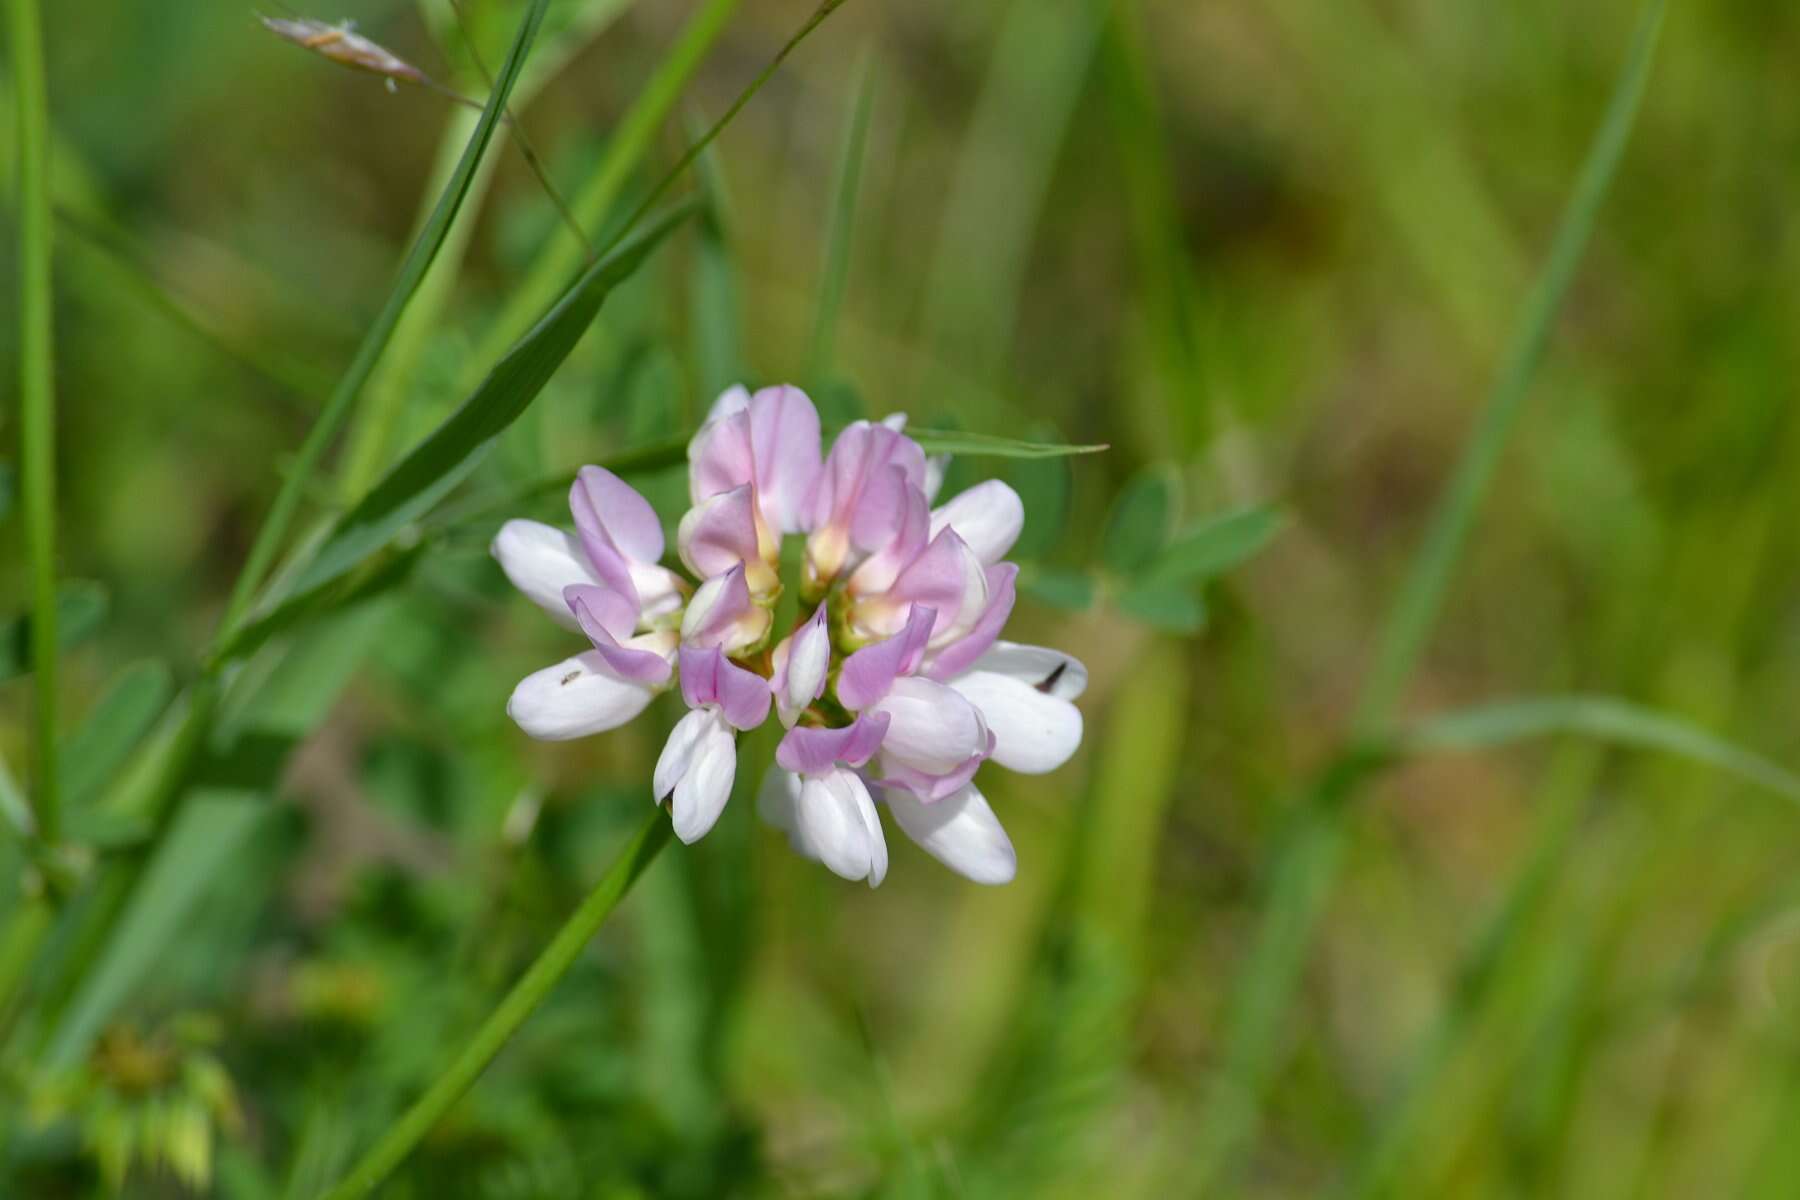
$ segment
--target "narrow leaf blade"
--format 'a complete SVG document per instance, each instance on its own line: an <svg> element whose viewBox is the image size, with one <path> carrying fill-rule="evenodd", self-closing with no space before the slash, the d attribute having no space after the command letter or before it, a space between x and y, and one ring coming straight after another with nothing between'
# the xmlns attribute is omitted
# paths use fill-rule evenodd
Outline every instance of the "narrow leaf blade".
<svg viewBox="0 0 1800 1200"><path fill-rule="evenodd" d="M66 800L72 810L91 803L137 744L147 735L172 696L173 684L169 667L158 661L144 661L125 668L79 726L62 744L59 753Z"/></svg>
<svg viewBox="0 0 1800 1200"><path fill-rule="evenodd" d="M1577 695L1538 698L1493 704L1435 717L1418 725L1400 740L1402 748L1411 752L1484 749L1551 734L1580 734L1638 748L1663 752L1723 771L1800 803L1800 775L1680 718L1610 697Z"/></svg>
<svg viewBox="0 0 1800 1200"><path fill-rule="evenodd" d="M1108 444L1063 444L1036 442L998 436L949 430L909 428L905 432L929 454L1032 459L1053 458L1102 452L1110 448Z"/></svg>
<svg viewBox="0 0 1800 1200"><path fill-rule="evenodd" d="M317 553L290 586L289 594L307 593L338 579L386 545L400 529L426 512L468 474L497 437L522 414L578 342L613 287L629 275L692 210L683 205L666 213L590 268L540 322L502 359L472 396L390 471L367 496L336 522Z"/></svg>

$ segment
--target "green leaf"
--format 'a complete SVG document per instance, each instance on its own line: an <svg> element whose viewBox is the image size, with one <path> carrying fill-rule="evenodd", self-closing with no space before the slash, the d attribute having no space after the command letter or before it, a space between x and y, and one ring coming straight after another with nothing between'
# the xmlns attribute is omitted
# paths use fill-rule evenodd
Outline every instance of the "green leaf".
<svg viewBox="0 0 1800 1200"><path fill-rule="evenodd" d="M11 511L16 499L17 491L17 476L15 468L10 462L0 460L0 521L4 521Z"/></svg>
<svg viewBox="0 0 1800 1200"><path fill-rule="evenodd" d="M721 37L741 0L711 0L691 14L674 42L614 126L602 157L571 202L576 216L588 229L598 229L611 214L631 177L654 144L658 131L691 79ZM498 317L484 333L473 361L478 364L497 357L528 328L533 316L547 306L579 265L577 246L563 238L547 240L522 282L512 289Z"/></svg>
<svg viewBox="0 0 1800 1200"><path fill-rule="evenodd" d="M1579 734L1644 749L1657 750L1721 770L1800 803L1800 775L1679 718L1609 697L1560 696L1499 703L1430 718L1400 737L1398 746L1408 753L1483 749L1550 734Z"/></svg>
<svg viewBox="0 0 1800 1200"><path fill-rule="evenodd" d="M108 594L99 584L87 581L73 581L57 587L55 605L58 648L64 650L81 642L98 630L106 615L109 605ZM0 629L0 682L31 672L34 663L33 620L29 615L21 615L7 622Z"/></svg>
<svg viewBox="0 0 1800 1200"><path fill-rule="evenodd" d="M929 454L944 454L1029 459L1053 458L1102 452L1110 448L1108 444L1059 444L1027 441L1005 437L948 430L909 428L905 432Z"/></svg>
<svg viewBox="0 0 1800 1200"><path fill-rule="evenodd" d="M1161 468L1149 468L1135 477L1114 502L1106 527L1104 557L1108 569L1127 577L1134 577L1143 572L1168 543L1178 503L1175 480L1171 472Z"/></svg>
<svg viewBox="0 0 1800 1200"><path fill-rule="evenodd" d="M351 363L303 442L256 539L232 592L223 624L228 630L239 622L281 545L317 465L376 366L406 308L447 237L520 74L550 0L532 0L478 122L459 161L430 216L419 231L380 312L370 326Z"/></svg>
<svg viewBox="0 0 1800 1200"><path fill-rule="evenodd" d="M1209 519L1181 534L1152 562L1145 578L1157 582L1193 581L1220 575L1236 567L1262 550L1285 524L1285 515L1269 505L1242 509Z"/></svg>
<svg viewBox="0 0 1800 1200"><path fill-rule="evenodd" d="M744 376L742 281L732 234L723 166L714 147L697 158L695 171L703 206L691 268L690 305L694 366L702 407Z"/></svg>
<svg viewBox="0 0 1800 1200"><path fill-rule="evenodd" d="M848 114L834 177L831 216L827 229L813 329L805 376L810 390L821 393L832 364L838 319L848 280L856 210L876 78L870 57L866 52L858 58L853 74L854 97Z"/></svg>
<svg viewBox="0 0 1800 1200"><path fill-rule="evenodd" d="M1096 586L1092 577L1084 572L1052 568L1034 568L1029 573L1020 575L1020 588L1035 600L1053 607L1074 611L1084 611L1092 607L1096 596Z"/></svg>
<svg viewBox="0 0 1800 1200"><path fill-rule="evenodd" d="M248 654L276 635L302 624L351 607L381 595L407 581L427 545L422 540L405 548L386 548L344 574L332 577L312 588L291 594L272 610L238 627L216 652L216 660L222 662Z"/></svg>
<svg viewBox="0 0 1800 1200"><path fill-rule="evenodd" d="M141 740L147 735L170 700L173 688L170 670L162 662L153 660L134 664L122 671L80 725L60 746L59 753L66 802L72 810L91 803Z"/></svg>
<svg viewBox="0 0 1800 1200"><path fill-rule="evenodd" d="M1121 612L1162 631L1180 635L1192 635L1205 625L1205 606L1191 588L1178 585L1147 585L1129 589L1119 596L1117 603Z"/></svg>
<svg viewBox="0 0 1800 1200"><path fill-rule="evenodd" d="M288 599L315 592L347 574L385 546L406 525L423 515L469 473L498 437L525 410L581 338L613 287L633 272L646 256L693 210L689 204L672 209L590 268L538 324L501 360L474 394L385 476L365 498L335 522L322 545L289 586L281 602L267 606L256 625L275 618ZM235 629L221 644L233 645L244 631Z"/></svg>
<svg viewBox="0 0 1800 1200"><path fill-rule="evenodd" d="M268 805L236 799L198 798L180 816L133 891L123 917L103 954L74 996L45 1051L40 1065L50 1069L66 1068L78 1060L116 1010L153 970L168 941L178 936L190 912L226 860L238 851L259 822L273 811Z"/></svg>

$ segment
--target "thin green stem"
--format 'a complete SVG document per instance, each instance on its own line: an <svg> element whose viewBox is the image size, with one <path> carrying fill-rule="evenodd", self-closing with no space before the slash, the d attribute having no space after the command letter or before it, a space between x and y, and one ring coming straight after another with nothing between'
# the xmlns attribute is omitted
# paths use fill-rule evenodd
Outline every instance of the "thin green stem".
<svg viewBox="0 0 1800 1200"><path fill-rule="evenodd" d="M55 415L52 353L51 216L48 170L48 117L38 0L11 0L10 40L16 116L19 261L19 363L23 509L33 593L32 649L35 680L33 795L38 838L52 846L61 838L56 746L58 644L55 579Z"/></svg>
<svg viewBox="0 0 1800 1200"><path fill-rule="evenodd" d="M668 841L673 825L660 807L643 824L592 891L434 1084L388 1130L354 1168L326 1195L325 1200L350 1200L368 1195L383 1182L476 1080L497 1054L567 972L629 889Z"/></svg>
<svg viewBox="0 0 1800 1200"><path fill-rule="evenodd" d="M679 178L775 73L797 47L833 12L847 0L824 0L806 22L796 31L750 83L739 94L721 117L684 151L682 155L623 223L605 248L609 250L626 236L655 206Z"/></svg>
<svg viewBox="0 0 1800 1200"><path fill-rule="evenodd" d="M689 19L669 52L620 119L599 162L571 205L574 218L585 227L598 229L650 147L657 130L723 32L742 0L712 0ZM497 359L538 317L542 310L564 289L577 266L575 248L561 238L547 243L534 261L523 282L512 291L500 313L485 334L471 363L481 365Z"/></svg>
<svg viewBox="0 0 1800 1200"><path fill-rule="evenodd" d="M875 72L869 55L865 53L857 64L853 89L855 100L845 132L834 190L834 198L822 267L818 302L805 377L818 395L832 362L839 313L847 285L855 216L875 86Z"/></svg>
<svg viewBox="0 0 1800 1200"><path fill-rule="evenodd" d="M1664 0L1647 0L1625 66L1554 237L1544 269L1537 278L1503 360L1503 366L1380 636L1373 668L1364 686L1356 718L1356 730L1367 735L1387 726L1441 613L1454 569L1545 350L1551 327L1591 234L1604 196L1620 161L1646 87L1665 6Z"/></svg>
<svg viewBox="0 0 1800 1200"><path fill-rule="evenodd" d="M256 537L246 563L233 588L220 631L225 635L241 621L283 542L320 459L343 424L377 364L405 310L441 246L465 197L547 9L548 0L535 0L523 18L502 72L452 177L412 245L383 307L369 328L352 361L304 441L268 515Z"/></svg>

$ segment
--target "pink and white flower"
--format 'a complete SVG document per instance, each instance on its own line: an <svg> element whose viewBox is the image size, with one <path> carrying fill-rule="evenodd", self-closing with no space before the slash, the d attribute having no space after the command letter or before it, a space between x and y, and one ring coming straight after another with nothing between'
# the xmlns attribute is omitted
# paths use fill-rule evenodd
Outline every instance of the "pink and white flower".
<svg viewBox="0 0 1800 1200"><path fill-rule="evenodd" d="M760 726L772 708L786 731L757 799L763 817L786 832L793 846L845 878L880 884L889 864L879 808L914 841L954 870L979 883L1005 883L1017 870L1012 844L973 779L986 761L1026 773L1044 773L1065 763L1081 742L1085 668L1061 652L999 640L1015 600L1016 566L1004 560L1023 528L1023 504L1006 484L988 480L932 509L944 466L904 433L904 418L852 423L821 461L817 410L798 388L726 391L688 447L691 507L679 523L676 554L695 584L663 565L662 527L646 500L600 468L584 468L570 496L575 535L530 521L507 522L492 548L511 581L562 623L587 634L592 648L522 680L507 709L526 732L541 738L572 738L618 726L677 683L689 710L676 724L654 770L653 798L670 803L676 834L691 843L713 828L736 778L736 733ZM780 544L789 533L807 538L797 585L810 611L779 640L772 619L782 595Z"/></svg>

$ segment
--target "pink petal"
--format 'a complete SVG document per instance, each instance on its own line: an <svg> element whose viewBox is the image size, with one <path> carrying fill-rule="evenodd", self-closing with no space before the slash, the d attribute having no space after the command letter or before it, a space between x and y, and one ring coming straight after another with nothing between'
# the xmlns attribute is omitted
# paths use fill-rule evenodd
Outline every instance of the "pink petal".
<svg viewBox="0 0 1800 1200"><path fill-rule="evenodd" d="M716 576L703 584L689 603L682 625L683 641L702 647L717 646L736 630L737 622L752 607L743 564L739 563L722 576Z"/></svg>
<svg viewBox="0 0 1800 1200"><path fill-rule="evenodd" d="M690 442L688 450L691 500L697 504L704 499L753 483L755 474L749 414L742 408L708 421Z"/></svg>
<svg viewBox="0 0 1800 1200"><path fill-rule="evenodd" d="M678 535L681 560L702 579L724 574L734 566L759 560L760 553L751 486L745 485L703 500L683 517Z"/></svg>
<svg viewBox="0 0 1800 1200"><path fill-rule="evenodd" d="M814 529L836 524L848 526L865 486L883 467L892 464L900 467L908 482L922 489L925 479L924 453L914 442L890 426L858 421L846 427L837 437L815 489L811 505Z"/></svg>
<svg viewBox="0 0 1800 1200"><path fill-rule="evenodd" d="M1015 564L1004 562L989 568L986 577L989 599L987 607L969 633L936 652L927 669L927 674L935 680L946 681L965 671L992 647L1005 625L1015 604L1016 594L1015 587L1018 568Z"/></svg>
<svg viewBox="0 0 1800 1200"><path fill-rule="evenodd" d="M650 503L634 489L610 471L592 465L581 468L571 495L571 507L585 540L591 529L602 533L626 559L642 563L656 563L663 555L665 544L661 523Z"/></svg>
<svg viewBox="0 0 1800 1200"><path fill-rule="evenodd" d="M680 684L684 699L692 709L715 704L728 723L739 730L754 728L766 718L772 699L767 681L760 676L734 664L717 648L698 648L683 645L680 649Z"/></svg>
<svg viewBox="0 0 1800 1200"><path fill-rule="evenodd" d="M575 616L577 626L592 637L592 628L602 629L616 641L631 637L639 614L634 600L625 598L609 587L589 584L570 584L563 589L564 602Z"/></svg>
<svg viewBox="0 0 1800 1200"><path fill-rule="evenodd" d="M776 761L782 768L806 775L821 775L840 763L857 768L867 763L879 748L889 724L887 714L860 715L850 726L838 728L795 727L789 730L777 748Z"/></svg>
<svg viewBox="0 0 1800 1200"><path fill-rule="evenodd" d="M821 472L819 416L812 402L800 389L785 385L759 390L749 402L749 432L758 498L768 524L781 533L798 532L804 528L805 505Z"/></svg>
<svg viewBox="0 0 1800 1200"><path fill-rule="evenodd" d="M972 627L987 605L986 578L980 563L954 530L946 528L899 575L888 592L889 601L928 606L937 611L937 626L933 631L934 636L956 629Z"/></svg>
<svg viewBox="0 0 1800 1200"><path fill-rule="evenodd" d="M852 653L844 661L836 689L838 700L853 711L866 708L886 695L896 678L917 670L936 619L936 613L928 607L915 606L909 615L907 623L901 633Z"/></svg>
<svg viewBox="0 0 1800 1200"><path fill-rule="evenodd" d="M988 753L976 753L951 770L942 774L931 774L903 764L884 762L880 783L884 787L904 790L923 802L932 803L950 796L969 784L980 765L988 757Z"/></svg>
<svg viewBox="0 0 1800 1200"><path fill-rule="evenodd" d="M887 591L907 565L920 555L928 544L930 517L924 494L906 481L901 468L890 465L880 473L885 482L867 490L858 508L858 519L867 523L859 533L853 526L852 543L862 549L875 551L855 570L851 580L851 588L861 596Z"/></svg>
<svg viewBox="0 0 1800 1200"><path fill-rule="evenodd" d="M574 585L566 589L565 596L581 627L610 669L622 679L649 685L660 685L668 680L671 668L667 658L651 651L621 646L610 629L596 614L595 604L605 605L617 600L616 595L607 589L588 585Z"/></svg>

